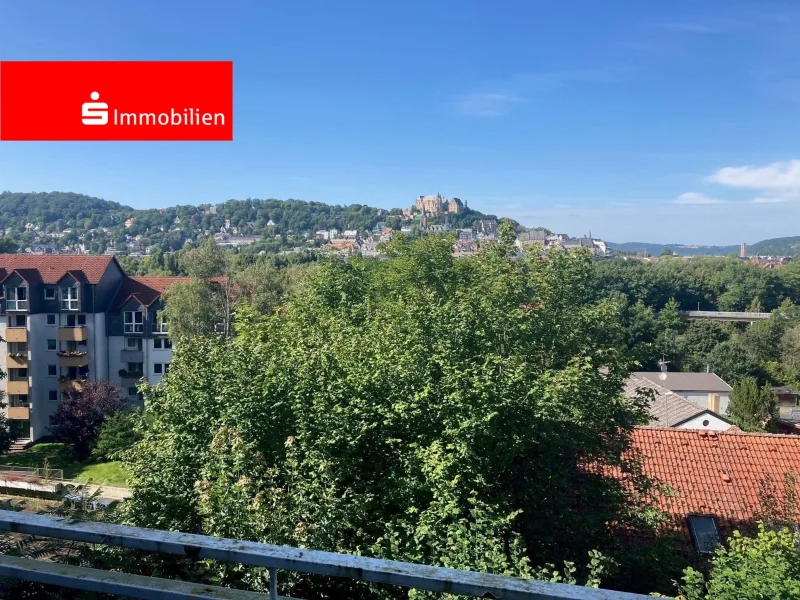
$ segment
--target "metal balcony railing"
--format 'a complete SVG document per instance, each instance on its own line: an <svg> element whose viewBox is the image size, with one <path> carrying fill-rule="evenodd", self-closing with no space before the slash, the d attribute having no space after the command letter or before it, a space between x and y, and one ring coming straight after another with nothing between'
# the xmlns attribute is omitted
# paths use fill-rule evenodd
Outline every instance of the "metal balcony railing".
<svg viewBox="0 0 800 600"><path fill-rule="evenodd" d="M211 559L267 568L270 576L270 595L184 582L147 577L0 555L0 576L9 577L75 589L146 599L208 598L277 599L277 573L278 569L477 597L510 600L647 600L648 596L438 567L231 539L94 522L72 522L64 518L0 510L0 530L46 537L172 554L198 559Z"/></svg>

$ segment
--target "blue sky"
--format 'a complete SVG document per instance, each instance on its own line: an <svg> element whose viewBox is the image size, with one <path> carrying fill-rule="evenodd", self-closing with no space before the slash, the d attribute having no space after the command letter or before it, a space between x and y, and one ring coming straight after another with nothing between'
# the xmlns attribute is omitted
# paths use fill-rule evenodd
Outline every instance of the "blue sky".
<svg viewBox="0 0 800 600"><path fill-rule="evenodd" d="M729 244L800 233L800 5L796 2L677 1L665 2L620 1L324 0L139 1L132 3L79 0L0 0L0 58L7 60L234 60L234 141L230 143L0 143L0 188L16 191L74 190L140 207L223 201L230 198L277 197L392 207L410 205L416 195L438 192L467 200L471 207L576 235L588 232L607 240Z"/></svg>

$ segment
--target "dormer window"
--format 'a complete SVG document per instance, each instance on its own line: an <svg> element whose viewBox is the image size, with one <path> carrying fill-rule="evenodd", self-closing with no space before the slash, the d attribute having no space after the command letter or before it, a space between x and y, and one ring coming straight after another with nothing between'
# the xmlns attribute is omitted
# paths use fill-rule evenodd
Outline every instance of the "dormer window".
<svg viewBox="0 0 800 600"><path fill-rule="evenodd" d="M27 287L9 287L5 289L6 299L6 307L8 311L24 310L28 310Z"/></svg>
<svg viewBox="0 0 800 600"><path fill-rule="evenodd" d="M143 333L144 329L144 313L140 311L124 311L124 333Z"/></svg>
<svg viewBox="0 0 800 600"><path fill-rule="evenodd" d="M159 315L156 319L153 320L152 327L152 332L164 334L168 333L168 329L167 320L163 315Z"/></svg>
<svg viewBox="0 0 800 600"><path fill-rule="evenodd" d="M56 288L52 287L46 287L44 290L44 296L45 300L55 300L56 298Z"/></svg>
<svg viewBox="0 0 800 600"><path fill-rule="evenodd" d="M71 286L69 287L61 287L61 310L79 310L79 292L77 287Z"/></svg>

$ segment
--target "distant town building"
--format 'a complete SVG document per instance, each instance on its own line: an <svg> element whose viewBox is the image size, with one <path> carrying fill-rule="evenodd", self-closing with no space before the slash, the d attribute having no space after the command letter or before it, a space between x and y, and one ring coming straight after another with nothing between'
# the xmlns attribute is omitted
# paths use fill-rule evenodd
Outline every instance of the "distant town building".
<svg viewBox="0 0 800 600"><path fill-rule="evenodd" d="M548 239L548 233L543 229L528 229L517 234L517 236L515 244L518 248L523 249L538 245L544 247L551 243Z"/></svg>
<svg viewBox="0 0 800 600"><path fill-rule="evenodd" d="M489 220L480 220L478 223L478 232L483 234L489 239L495 239L497 235L498 224L496 220L493 219Z"/></svg>
<svg viewBox="0 0 800 600"><path fill-rule="evenodd" d="M661 372L636 372L632 374L637 378L647 380L671 391L703 409L709 409L719 414L727 414L730 395L732 390L731 386L714 373L696 372L668 372L666 379L661 380ZM715 407L709 405L716 401ZM715 400L711 395L717 396Z"/></svg>

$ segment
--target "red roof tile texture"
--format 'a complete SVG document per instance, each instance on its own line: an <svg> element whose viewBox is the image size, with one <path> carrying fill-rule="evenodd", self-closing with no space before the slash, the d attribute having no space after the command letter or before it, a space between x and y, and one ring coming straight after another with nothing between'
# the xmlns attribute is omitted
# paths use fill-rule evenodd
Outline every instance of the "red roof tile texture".
<svg viewBox="0 0 800 600"><path fill-rule="evenodd" d="M78 273L82 272L88 282L94 284L99 283L107 269L115 259L110 256L70 255L38 255L16 254L0 254L0 281L6 278L10 272L15 270L21 273L29 273L33 270L37 271L43 283L48 284L56 284L69 272Z"/></svg>
<svg viewBox="0 0 800 600"><path fill-rule="evenodd" d="M189 277L126 277L116 296L113 307L118 309L124 305L128 300L132 298L142 305L148 307L158 300L163 292L174 283L179 282L190 281Z"/></svg>
<svg viewBox="0 0 800 600"><path fill-rule="evenodd" d="M800 436L757 434L737 432L715 432L670 428L654 428L644 427L635 429L633 437L635 450L642 454L644 473L656 478L674 490L674 495L664 494L659 499L660 508L671 515L676 526L684 530L686 515L693 513L716 515L725 534L740 524L756 522L763 511L760 500L760 493L766 480L772 479L771 490L781 502L785 475L790 473L800 478Z"/></svg>

